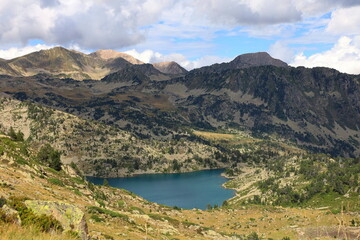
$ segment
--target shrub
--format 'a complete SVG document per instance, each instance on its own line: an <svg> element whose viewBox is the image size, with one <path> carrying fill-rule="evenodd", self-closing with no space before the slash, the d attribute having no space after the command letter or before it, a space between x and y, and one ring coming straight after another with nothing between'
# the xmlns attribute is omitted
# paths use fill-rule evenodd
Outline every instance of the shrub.
<svg viewBox="0 0 360 240"><path fill-rule="evenodd" d="M99 217L98 215L93 214L90 218L96 222L104 222L104 219Z"/></svg>
<svg viewBox="0 0 360 240"><path fill-rule="evenodd" d="M5 198L4 197L0 197L0 208L2 208L6 203L7 202Z"/></svg>
<svg viewBox="0 0 360 240"><path fill-rule="evenodd" d="M82 178L84 178L84 177L81 172L77 166L74 162L71 162L70 165L72 169L73 167L73 169L76 173L76 174Z"/></svg>
<svg viewBox="0 0 360 240"><path fill-rule="evenodd" d="M122 214L106 209L94 206L90 206L89 208L88 206L88 212L91 213L96 213L105 214L112 217L116 217L124 219L125 221L129 221L129 217L126 215Z"/></svg>
<svg viewBox="0 0 360 240"><path fill-rule="evenodd" d="M57 171L60 171L61 169L62 164L60 158L60 152L55 150L50 144L47 144L43 146L38 153L37 157L38 161L44 164Z"/></svg>
<svg viewBox="0 0 360 240"><path fill-rule="evenodd" d="M247 236L247 240L260 240L260 239L257 233L253 232Z"/></svg>
<svg viewBox="0 0 360 240"><path fill-rule="evenodd" d="M120 199L117 203L119 208L123 208L125 206L125 202L121 200Z"/></svg>
<svg viewBox="0 0 360 240"><path fill-rule="evenodd" d="M104 201L98 200L97 202L99 203L100 207L103 207L104 209L105 205Z"/></svg>
<svg viewBox="0 0 360 240"><path fill-rule="evenodd" d="M24 141L24 135L20 130L16 133L14 129L11 127L9 131L8 136L10 136L11 139L15 141Z"/></svg>
<svg viewBox="0 0 360 240"><path fill-rule="evenodd" d="M108 181L109 180L105 179L103 181L103 186L108 187L110 186Z"/></svg>
<svg viewBox="0 0 360 240"><path fill-rule="evenodd" d="M52 230L57 231L63 231L63 228L59 221L54 218L55 217L42 214L44 215L36 215L31 209L27 208L23 201L27 199L25 198L11 198L8 204L18 212L21 220L21 224L26 226L31 225L35 226L37 228L41 231L44 232L48 232Z"/></svg>

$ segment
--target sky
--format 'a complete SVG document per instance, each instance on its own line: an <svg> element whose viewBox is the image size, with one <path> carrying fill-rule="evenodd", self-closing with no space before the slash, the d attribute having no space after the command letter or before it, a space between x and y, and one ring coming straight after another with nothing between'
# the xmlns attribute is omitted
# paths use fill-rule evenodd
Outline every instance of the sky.
<svg viewBox="0 0 360 240"><path fill-rule="evenodd" d="M237 56L245 53L265 51L274 57L282 60L293 66L304 66L309 67L322 66L334 68L342 72L360 75L360 0L193 0L0 0L0 58L9 59L43 49L60 46L88 53L101 49L112 49L127 53L145 62L176 61L188 70L210 64L230 61Z"/></svg>

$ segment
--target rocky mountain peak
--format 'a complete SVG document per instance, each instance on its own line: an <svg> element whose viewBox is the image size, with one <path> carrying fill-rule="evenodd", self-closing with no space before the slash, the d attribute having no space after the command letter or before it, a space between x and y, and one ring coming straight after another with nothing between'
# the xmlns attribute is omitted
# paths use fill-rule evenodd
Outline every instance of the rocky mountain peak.
<svg viewBox="0 0 360 240"><path fill-rule="evenodd" d="M234 68L244 68L248 67L259 66L270 65L280 67L286 67L289 65L288 64L278 59L276 59L272 57L266 52L259 52L255 53L249 53L240 55L228 64L230 65Z"/></svg>
<svg viewBox="0 0 360 240"><path fill-rule="evenodd" d="M187 70L182 67L177 63L173 61L168 61L170 62L165 62L153 63L152 65L158 70L166 74L183 74L187 73Z"/></svg>
<svg viewBox="0 0 360 240"><path fill-rule="evenodd" d="M88 55L98 57L104 60L108 60L118 58L120 57L133 64L143 64L145 63L135 58L128 54L120 52L110 49L103 49L101 50L97 50L97 51L90 54Z"/></svg>

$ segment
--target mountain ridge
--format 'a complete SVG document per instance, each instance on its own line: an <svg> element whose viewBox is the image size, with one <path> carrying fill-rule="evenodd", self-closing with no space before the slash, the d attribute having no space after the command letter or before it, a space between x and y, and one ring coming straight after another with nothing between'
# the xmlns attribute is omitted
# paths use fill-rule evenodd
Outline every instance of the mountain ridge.
<svg viewBox="0 0 360 240"><path fill-rule="evenodd" d="M292 67L271 57L266 53L239 55L231 62L199 68L180 75L165 74L158 70L151 64L132 64L121 58L110 60L113 65L109 74L97 81L92 80L81 82L63 79L52 75L39 75L27 77L3 77L0 83L0 90L21 100L30 100L74 114L87 119L95 119L111 125L129 129L139 136L147 138L167 139L180 129L197 127L203 129L235 128L249 131L257 136L267 137L275 135L282 137L312 151L329 153L333 155L356 156L360 155L360 135L358 123L360 118L358 110L360 101L360 76L341 73L335 70L326 68L316 68ZM78 54L62 49L58 49L68 54ZM249 62L253 64L266 64L259 66L249 66Z"/></svg>
<svg viewBox="0 0 360 240"><path fill-rule="evenodd" d="M5 74L13 76L32 76L40 73L44 73L54 75L54 77L71 78L78 80L91 79L98 80L109 74L123 69L131 65L141 65L145 63L135 58L128 54L109 49L101 49L91 53L87 54L74 50L70 50L60 46L49 49L37 51L9 60L0 60L0 74ZM252 53L239 55L235 59L228 63L217 64L222 68L233 69L267 65L272 65L285 68L287 64L277 59L272 58L268 53L261 52L259 53ZM174 61L154 63L152 65L162 73L172 75L182 75L187 73L188 71Z"/></svg>

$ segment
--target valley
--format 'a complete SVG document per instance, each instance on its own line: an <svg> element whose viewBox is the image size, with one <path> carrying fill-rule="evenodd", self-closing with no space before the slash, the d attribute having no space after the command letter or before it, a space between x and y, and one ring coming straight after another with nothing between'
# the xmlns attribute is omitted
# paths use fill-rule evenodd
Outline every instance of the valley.
<svg viewBox="0 0 360 240"><path fill-rule="evenodd" d="M358 124L360 104L359 75L344 74L333 69L292 67L264 52L241 55L230 62L218 64L187 71L174 62L147 64L122 53L108 50L101 50L88 54L59 47L4 61L1 66L0 87L0 233L6 240L22 233L22 239L50 239L125 239L357 239L360 235L360 175L360 133ZM216 169L225 169L222 175L229 179L222 186L235 191L235 196L215 204L210 198L205 209L182 209L176 205L167 206L150 202L126 190L111 187L113 178L137 176L143 174L179 174ZM98 186L87 181L86 176L106 179ZM74 215L62 216L63 208L73 210ZM36 219L44 225L31 224L28 219ZM42 215L45 209L51 209L51 217ZM76 218L80 225L68 224ZM175 192L180 190L172 183Z"/></svg>

